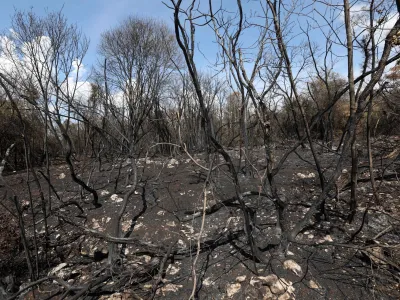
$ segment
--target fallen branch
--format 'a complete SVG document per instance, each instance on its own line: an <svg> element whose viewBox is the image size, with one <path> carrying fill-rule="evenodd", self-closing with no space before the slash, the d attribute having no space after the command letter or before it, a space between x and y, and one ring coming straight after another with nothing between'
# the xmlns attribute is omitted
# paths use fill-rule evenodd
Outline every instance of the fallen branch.
<svg viewBox="0 0 400 300"><path fill-rule="evenodd" d="M397 271L400 271L400 265L393 261L383 255L383 251L378 251L385 247L383 246L379 246L379 244L374 245L374 246L367 250L361 250L361 253L367 257L370 261L373 264L377 266L384 265L388 265L390 266Z"/></svg>
<svg viewBox="0 0 400 300"><path fill-rule="evenodd" d="M86 234L94 237L102 239L109 242L123 244L135 244L136 246L146 248L146 251L158 256L162 256L168 251L164 246L142 241L137 238L119 238L112 236L108 234L105 234L93 229L87 228L74 222L66 217L62 215L58 215L60 219L67 223L80 229ZM210 240L203 242L200 246L201 252L209 249L213 249L217 247L225 244L241 236L245 232L242 230L233 232L229 232L225 235L221 235L215 239ZM171 254L178 255L188 255L197 250L197 245L195 245L191 248L186 248L174 249Z"/></svg>
<svg viewBox="0 0 400 300"><path fill-rule="evenodd" d="M7 299L7 300L11 300L15 299L20 295L26 291L30 289L35 286L47 281L55 281L57 282L66 289L68 293L72 291L76 291L81 289L84 287L80 286L72 286L62 279L56 276L49 276L42 278L31 283L25 286L12 296Z"/></svg>
<svg viewBox="0 0 400 300"><path fill-rule="evenodd" d="M69 224L78 228L88 235L105 240L105 241L113 243L128 244L134 244L138 246L141 246L146 248L151 249L150 252L154 252L159 254L160 252L164 252L166 251L163 246L157 245L139 240L138 238L131 238L115 237L108 234L102 233L96 230L85 227L74 222L65 216L59 214L60 219Z"/></svg>
<svg viewBox="0 0 400 300"><path fill-rule="evenodd" d="M384 180L389 181L394 181L399 179L399 174L395 173L393 174L388 174L383 176L379 176L374 178L375 181L380 181ZM368 176L368 178L364 178L360 179L357 180L357 183L363 183L368 182L371 180ZM351 186L351 183L347 183L340 191L341 192L348 190Z"/></svg>
<svg viewBox="0 0 400 300"><path fill-rule="evenodd" d="M205 214L208 215L216 212L222 208L236 202L238 200L234 197L217 203L213 205L205 210ZM183 222L187 221L191 221L193 218L197 218L203 215L201 211L192 210L190 211L185 211L184 213L191 216L182 220Z"/></svg>
<svg viewBox="0 0 400 300"><path fill-rule="evenodd" d="M380 232L375 236L374 235L373 240L375 240L387 233L393 230L395 228L391 225L389 226L385 229Z"/></svg>
<svg viewBox="0 0 400 300"><path fill-rule="evenodd" d="M81 291L71 298L71 300L75 300L82 299L81 296L85 295L84 294L89 292L90 290L91 289L101 283L102 283L112 277L108 274L100 277L98 279L91 282L81 289ZM69 291L68 293L65 295L68 295Z"/></svg>
<svg viewBox="0 0 400 300"><path fill-rule="evenodd" d="M237 201L237 197L233 197L223 201L221 201L213 205L205 210L205 214L208 215L216 212L222 208L228 206L230 206ZM202 212L194 210L190 211L185 211L184 213L190 216L181 220L184 222L190 221L201 216L202 216ZM265 197L269 199L270 200L274 201L270 196L264 193L261 193L253 191L249 191L242 193L242 197L256 196Z"/></svg>

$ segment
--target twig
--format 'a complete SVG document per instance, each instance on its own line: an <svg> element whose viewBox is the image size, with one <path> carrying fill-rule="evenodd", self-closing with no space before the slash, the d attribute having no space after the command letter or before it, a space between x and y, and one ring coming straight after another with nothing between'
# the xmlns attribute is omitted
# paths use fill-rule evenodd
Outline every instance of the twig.
<svg viewBox="0 0 400 300"><path fill-rule="evenodd" d="M375 240L387 233L394 229L395 228L391 225L389 226L385 229L380 232L375 236L374 235L373 240Z"/></svg>
<svg viewBox="0 0 400 300"><path fill-rule="evenodd" d="M102 276L86 285L81 291L74 296L71 300L75 300L82 299L81 296L88 292L95 286L107 280L112 276L108 274L103 276Z"/></svg>
<svg viewBox="0 0 400 300"><path fill-rule="evenodd" d="M366 222L367 216L369 209L369 205L370 207L369 203L365 210L363 214L362 221L358 229L353 233L348 241L348 242L352 242L359 233L360 233L364 226Z"/></svg>
<svg viewBox="0 0 400 300"><path fill-rule="evenodd" d="M196 255L194 259L192 267L193 287L192 292L189 298L190 299L194 299L196 291L197 285L196 267L197 261L199 257L201 246L201 238L203 234L204 230L206 212L207 208L207 188L210 178L212 171L212 166L213 162L213 158L210 163L209 171L207 177L207 178L204 184L203 191L204 198L203 199L203 209L201 226L197 240L197 248Z"/></svg>
<svg viewBox="0 0 400 300"><path fill-rule="evenodd" d="M21 289L15 294L7 299L7 300L11 300L15 299L20 295L31 288L44 282L52 280L52 281L56 281L68 291L65 292L69 292L75 290L79 290L83 288L82 286L75 286L73 287L66 282L60 278L56 276L49 276L42 278L27 285L23 288Z"/></svg>
<svg viewBox="0 0 400 300"><path fill-rule="evenodd" d="M43 176L43 177L47 182L49 185L51 189L57 198L57 199L61 201L61 199L53 185L51 183L50 179L40 170L37 171Z"/></svg>
<svg viewBox="0 0 400 300"><path fill-rule="evenodd" d="M170 256L172 249L176 242L170 245L166 254L163 258L160 264L156 282L153 284L152 289L152 293L149 299L154 299L158 287L162 280L164 271L165 265L167 261Z"/></svg>

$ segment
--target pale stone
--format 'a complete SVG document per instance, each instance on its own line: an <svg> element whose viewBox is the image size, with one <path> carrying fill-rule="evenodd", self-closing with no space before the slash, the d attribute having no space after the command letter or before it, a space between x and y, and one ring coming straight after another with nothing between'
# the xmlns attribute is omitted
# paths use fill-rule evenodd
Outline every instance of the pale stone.
<svg viewBox="0 0 400 300"><path fill-rule="evenodd" d="M151 256L145 255L142 256L142 257L146 263L149 263L151 260Z"/></svg>
<svg viewBox="0 0 400 300"><path fill-rule="evenodd" d="M176 225L177 224L173 221L169 222L167 222L166 225L170 227L175 227Z"/></svg>
<svg viewBox="0 0 400 300"><path fill-rule="evenodd" d="M123 200L123 198L121 198L116 194L114 194L110 196L110 199L113 201L119 203L117 202L122 202Z"/></svg>
<svg viewBox="0 0 400 300"><path fill-rule="evenodd" d="M272 293L280 295L286 292L293 295L294 289L292 285L292 282L288 281L283 278L279 278L270 288L272 292Z"/></svg>
<svg viewBox="0 0 400 300"><path fill-rule="evenodd" d="M190 233L194 233L194 229L193 226L186 224L182 224L182 226L186 227Z"/></svg>
<svg viewBox="0 0 400 300"><path fill-rule="evenodd" d="M171 165L179 165L179 161L173 158L169 161L170 166Z"/></svg>
<svg viewBox="0 0 400 300"><path fill-rule="evenodd" d="M66 267L67 266L69 265L66 263L62 263L60 264L51 270L48 274L48 276L54 275L62 269Z"/></svg>
<svg viewBox="0 0 400 300"><path fill-rule="evenodd" d="M256 278L258 277L252 277L250 280L250 285L254 286L255 285L261 281Z"/></svg>
<svg viewBox="0 0 400 300"><path fill-rule="evenodd" d="M265 284L269 286L271 286L276 282L278 281L278 277L274 274L270 274L272 275L264 276L260 276L257 278Z"/></svg>
<svg viewBox="0 0 400 300"><path fill-rule="evenodd" d="M315 289L320 289L320 288L319 284L312 280L310 280L309 283L310 288Z"/></svg>
<svg viewBox="0 0 400 300"><path fill-rule="evenodd" d="M265 300L269 300L276 299L276 298L272 293L269 287L265 287L265 291L263 295L263 298L261 299Z"/></svg>
<svg viewBox="0 0 400 300"><path fill-rule="evenodd" d="M314 178L316 177L315 173L311 172L309 174L297 173L296 175L301 178L303 179L310 178Z"/></svg>
<svg viewBox="0 0 400 300"><path fill-rule="evenodd" d="M236 279L236 281L240 283L245 281L246 279L246 275L242 275L244 276L238 276Z"/></svg>
<svg viewBox="0 0 400 300"><path fill-rule="evenodd" d="M30 201L26 200L22 200L21 202L21 206L24 208L28 208L30 205Z"/></svg>
<svg viewBox="0 0 400 300"><path fill-rule="evenodd" d="M179 239L177 243L178 243L178 246L179 244L182 248L186 248L186 244L183 240Z"/></svg>
<svg viewBox="0 0 400 300"><path fill-rule="evenodd" d="M227 284L227 288L226 289L228 298L229 297L231 297L237 293L238 293L241 288L241 284L240 283L237 283L233 284Z"/></svg>
<svg viewBox="0 0 400 300"><path fill-rule="evenodd" d="M129 220L130 221L126 221L122 222L122 227L121 225L122 231L123 231L125 232L129 230L131 225L131 221Z"/></svg>
<svg viewBox="0 0 400 300"><path fill-rule="evenodd" d="M169 283L167 284L161 288L161 291L164 296L165 296L165 293L170 292L177 292L181 287L182 289L183 285L178 285Z"/></svg>
<svg viewBox="0 0 400 300"><path fill-rule="evenodd" d="M170 264L167 269L167 271L166 269L167 274L172 275L176 275L178 272L179 274L180 268Z"/></svg>
<svg viewBox="0 0 400 300"><path fill-rule="evenodd" d="M140 222L136 224L134 228L134 231L136 231L142 227L145 227L143 223L141 222Z"/></svg>
<svg viewBox="0 0 400 300"><path fill-rule="evenodd" d="M302 269L300 265L298 264L293 260L286 260L283 265L285 269L291 270L294 273L298 276L301 275L302 271Z"/></svg>
<svg viewBox="0 0 400 300"><path fill-rule="evenodd" d="M211 278L209 277L203 280L203 284L204 286L208 286L212 285L213 282Z"/></svg>
<svg viewBox="0 0 400 300"><path fill-rule="evenodd" d="M272 293L277 294L283 294L286 290L286 285L280 280L279 280L275 282L270 288L272 292Z"/></svg>
<svg viewBox="0 0 400 300"><path fill-rule="evenodd" d="M96 219L93 218L92 221L93 225L93 229L97 229L101 228L100 224L99 223Z"/></svg>
<svg viewBox="0 0 400 300"><path fill-rule="evenodd" d="M100 193L101 196L105 196L110 194L110 192L106 190L102 190Z"/></svg>

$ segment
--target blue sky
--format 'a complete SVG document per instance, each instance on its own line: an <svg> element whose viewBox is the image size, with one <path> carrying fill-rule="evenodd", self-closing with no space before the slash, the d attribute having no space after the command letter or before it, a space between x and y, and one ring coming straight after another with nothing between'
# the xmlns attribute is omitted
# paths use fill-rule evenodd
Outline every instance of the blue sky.
<svg viewBox="0 0 400 300"><path fill-rule="evenodd" d="M44 14L48 11L56 11L63 9L64 14L70 22L76 24L90 40L90 47L86 57L83 62L88 70L97 61L97 46L100 39L101 33L117 25L125 18L130 15L134 15L154 18L158 20L163 20L172 28L173 24L172 22L173 12L162 3L161 0L51 0L4 0L0 12L0 30L8 30L10 27L10 20L15 10L28 10L32 9L36 14ZM199 68L205 70L207 66L215 61L215 54L216 48L214 35L209 29L199 26L196 30L197 45L201 51L197 51L196 61ZM241 41L245 44L250 45L254 42L257 36L257 31L247 32ZM347 73L346 59L342 57L336 66L335 71L344 75ZM230 10L236 10L235 0L225 0L223 3L225 7ZM315 41L323 46L323 37L320 32L315 31L312 36ZM255 6L257 1L253 2L243 1L243 5L248 12ZM289 45L298 46L305 36L298 38L294 38L288 41ZM359 69L361 56L356 56L355 69ZM294 19L295 25L294 29L296 31L302 21ZM357 6L364 5L361 0ZM184 5L187 5L187 1L184 1ZM340 53L344 50L340 48ZM312 9L308 6L307 10ZM165 1L169 4L169 0Z"/></svg>
<svg viewBox="0 0 400 300"><path fill-rule="evenodd" d="M7 0L2 3L0 13L0 30L8 30L10 27L10 20L15 10L29 10L32 8L35 13L40 14L45 14L46 10L51 11L57 11L63 8L63 12L69 21L78 25L86 36L90 38L90 48L84 63L88 66L96 62L96 52L101 33L119 24L121 20L130 15L146 16L164 20L169 23L171 23L172 12L162 4L160 0L70 0L63 1L57 0Z"/></svg>
<svg viewBox="0 0 400 300"><path fill-rule="evenodd" d="M48 11L58 11L62 9L69 22L77 25L90 40L90 48L83 62L86 67L88 68L97 62L97 46L100 40L101 33L117 25L125 18L130 15L134 15L146 17L151 17L155 19L165 21L173 30L173 11L166 7L161 0L68 0L64 1L54 0L16 0L3 3L0 12L0 32L6 30L10 29L10 22L15 10L28 10L32 9L36 14L44 14ZM196 59L199 68L205 70L209 65L214 63L217 49L214 35L209 28L199 27L196 30L196 44L198 48ZM229 2L224 2L224 6L228 8L236 9L236 2L229 0ZM254 5L250 2L244 1L245 8L250 10ZM247 36L245 36L246 41L254 41L256 36ZM184 1L183 7L188 4ZM169 0L164 1L169 4Z"/></svg>

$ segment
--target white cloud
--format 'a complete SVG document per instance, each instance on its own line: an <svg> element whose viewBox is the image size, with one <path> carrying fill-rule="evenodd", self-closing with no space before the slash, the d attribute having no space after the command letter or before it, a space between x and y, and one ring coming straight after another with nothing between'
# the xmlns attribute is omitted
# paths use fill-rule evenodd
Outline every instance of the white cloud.
<svg viewBox="0 0 400 300"><path fill-rule="evenodd" d="M356 37L365 35L363 34L368 34L370 27L370 16L369 14L370 8L368 4L354 4L350 9L351 25L353 29ZM377 9L374 14L375 18L373 22L377 27L374 35L376 43L380 46L385 39L390 30L392 29L396 22L398 18L398 13L394 11L388 12L377 13ZM344 24L344 12L342 11L340 15L340 19Z"/></svg>
<svg viewBox="0 0 400 300"><path fill-rule="evenodd" d="M382 43L385 39L387 35L394 26L398 18L398 13L390 13L385 19L378 27L375 33L375 39L377 43L379 43L382 47ZM374 20L374 24L377 24L378 20Z"/></svg>
<svg viewBox="0 0 400 300"><path fill-rule="evenodd" d="M58 82L61 82L61 90L70 97L81 104L86 104L91 94L91 84L85 80L87 72L84 66L80 61L76 60L72 62L72 69L68 70L69 66L64 66L66 70L59 69L57 73L51 61L54 59L50 39L46 36L41 36L27 43L24 43L17 47L13 40L6 36L0 36L0 71L7 74L16 81L16 84L30 81L38 88L40 82L45 83L52 77L48 92L54 95L56 90L54 83L57 75Z"/></svg>
<svg viewBox="0 0 400 300"><path fill-rule="evenodd" d="M15 45L8 37L4 36L0 36L0 71L6 73L14 73L15 71L15 62L18 62L19 60L16 54L15 47Z"/></svg>
<svg viewBox="0 0 400 300"><path fill-rule="evenodd" d="M88 100L90 97L92 88L90 83L86 81L77 81L72 77L68 77L68 79L61 85L61 89L66 96L67 94L69 98L72 99L80 104L85 105L86 105Z"/></svg>
<svg viewBox="0 0 400 300"><path fill-rule="evenodd" d="M123 108L123 107L125 104L125 93L122 91L117 91L112 97L112 101L113 105L114 105L118 108Z"/></svg>

